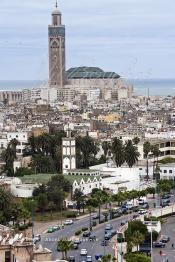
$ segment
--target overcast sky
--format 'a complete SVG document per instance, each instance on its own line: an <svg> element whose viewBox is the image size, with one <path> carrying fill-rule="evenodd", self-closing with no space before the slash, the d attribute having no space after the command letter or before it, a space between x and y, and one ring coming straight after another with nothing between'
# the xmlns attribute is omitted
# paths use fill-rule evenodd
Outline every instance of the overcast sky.
<svg viewBox="0 0 175 262"><path fill-rule="evenodd" d="M66 26L66 59L67 67L87 65L88 66L98 66L107 71L114 71L127 78L175 78L175 0L65 0L59 2L59 8L62 12L63 18L63 22ZM55 2L54 0L1 0L0 7L0 81L5 79L12 80L48 79L48 50L47 27L51 20L51 15Z"/></svg>

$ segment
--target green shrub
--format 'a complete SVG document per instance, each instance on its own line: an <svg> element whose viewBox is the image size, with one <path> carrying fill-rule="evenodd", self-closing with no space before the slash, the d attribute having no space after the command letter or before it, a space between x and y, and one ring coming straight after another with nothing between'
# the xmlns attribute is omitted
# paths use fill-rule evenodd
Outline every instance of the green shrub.
<svg viewBox="0 0 175 262"><path fill-rule="evenodd" d="M80 235L82 232L82 230L77 230L75 233L76 236Z"/></svg>
<svg viewBox="0 0 175 262"><path fill-rule="evenodd" d="M93 220L92 225L94 228L97 224L97 222L95 221L94 222Z"/></svg>
<svg viewBox="0 0 175 262"><path fill-rule="evenodd" d="M19 225L19 227L18 227L20 231L26 230L28 228L28 224L22 224L24 225Z"/></svg>
<svg viewBox="0 0 175 262"><path fill-rule="evenodd" d="M16 171L15 175L16 177L20 177L32 175L32 170L28 168L24 167L20 167L22 168L18 168Z"/></svg>
<svg viewBox="0 0 175 262"><path fill-rule="evenodd" d="M69 211L66 213L66 217L69 218L76 218L77 214L77 212L73 211Z"/></svg>
<svg viewBox="0 0 175 262"><path fill-rule="evenodd" d="M88 227L83 227L82 230L83 232L88 230Z"/></svg>

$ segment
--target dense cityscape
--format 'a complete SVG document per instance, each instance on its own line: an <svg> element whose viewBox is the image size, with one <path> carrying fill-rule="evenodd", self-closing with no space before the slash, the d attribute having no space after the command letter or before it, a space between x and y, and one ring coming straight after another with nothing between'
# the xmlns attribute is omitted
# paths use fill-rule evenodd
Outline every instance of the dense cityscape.
<svg viewBox="0 0 175 262"><path fill-rule="evenodd" d="M49 72L48 83L32 88L24 88L20 90L0 90L0 250L0 262L93 262L97 261L108 262L114 261L119 262L174 262L175 240L174 230L175 194L175 96L151 95L149 88L146 95L138 95L133 85L115 71L106 71L99 67L89 66L84 65L67 69L65 26L62 21L62 14L57 2L51 16L51 23L48 27Z"/></svg>

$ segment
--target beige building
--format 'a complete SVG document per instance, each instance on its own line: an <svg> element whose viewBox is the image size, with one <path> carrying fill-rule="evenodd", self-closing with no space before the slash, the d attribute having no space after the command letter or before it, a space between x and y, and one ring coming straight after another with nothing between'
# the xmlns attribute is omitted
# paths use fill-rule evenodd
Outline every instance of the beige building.
<svg viewBox="0 0 175 262"><path fill-rule="evenodd" d="M0 91L0 102L2 102L8 104L15 104L19 102L22 102L22 91L12 91L8 90L10 91Z"/></svg>

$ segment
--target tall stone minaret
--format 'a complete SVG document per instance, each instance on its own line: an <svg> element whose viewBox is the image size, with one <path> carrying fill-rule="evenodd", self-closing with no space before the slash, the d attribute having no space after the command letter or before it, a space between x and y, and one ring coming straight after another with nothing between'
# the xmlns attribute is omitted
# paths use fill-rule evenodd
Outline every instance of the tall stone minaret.
<svg viewBox="0 0 175 262"><path fill-rule="evenodd" d="M49 39L49 83L50 87L63 87L65 82L65 27L62 23L62 15L60 11L58 10L57 1L56 2L55 10L52 13L52 25L49 25L48 29Z"/></svg>

